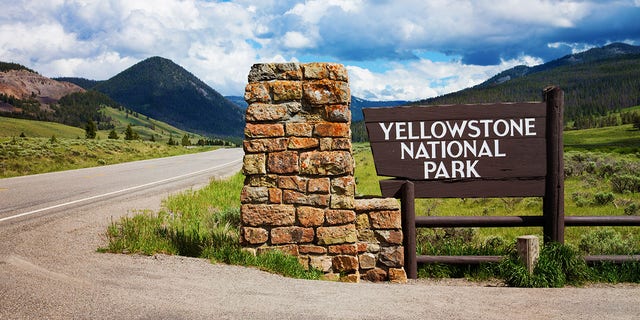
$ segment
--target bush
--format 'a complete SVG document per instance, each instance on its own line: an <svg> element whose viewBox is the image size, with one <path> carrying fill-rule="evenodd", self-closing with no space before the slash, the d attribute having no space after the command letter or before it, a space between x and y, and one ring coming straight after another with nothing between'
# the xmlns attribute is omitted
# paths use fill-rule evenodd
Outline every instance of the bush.
<svg viewBox="0 0 640 320"><path fill-rule="evenodd" d="M584 255L603 255L607 254L611 255L624 254L628 254L630 249L628 249L633 247L629 241L624 239L620 233L610 228L602 228L584 233L580 239L579 248Z"/></svg>
<svg viewBox="0 0 640 320"><path fill-rule="evenodd" d="M610 179L612 186L613 191L618 193L631 192L640 192L640 177L636 175L630 174L614 174Z"/></svg>
<svg viewBox="0 0 640 320"><path fill-rule="evenodd" d="M554 243L543 246L541 250L538 262L531 275L524 264L519 258L516 252L512 252L509 256L500 263L499 269L501 275L509 286L522 287L562 287L566 285L577 285L582 283L588 279L590 275L589 270L582 257L578 255L577 251L566 245Z"/></svg>
<svg viewBox="0 0 640 320"><path fill-rule="evenodd" d="M635 203L631 203L629 206L625 207L624 212L627 215L636 215L640 210L640 206L639 206Z"/></svg>
<svg viewBox="0 0 640 320"><path fill-rule="evenodd" d="M599 192L594 195L595 204L598 205L605 205L613 202L615 198L612 192Z"/></svg>

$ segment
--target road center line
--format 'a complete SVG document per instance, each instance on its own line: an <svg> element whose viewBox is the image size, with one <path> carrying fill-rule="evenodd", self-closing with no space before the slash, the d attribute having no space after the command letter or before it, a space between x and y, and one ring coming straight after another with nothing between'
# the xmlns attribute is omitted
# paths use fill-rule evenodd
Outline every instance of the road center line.
<svg viewBox="0 0 640 320"><path fill-rule="evenodd" d="M195 175L208 171L217 169L243 161L241 160L236 160L213 167L169 178L148 183L115 191L110 192L64 203L55 205L52 206L10 216L4 218L0 218L0 222L1 222L41 212L82 202L96 199L110 196L116 194L126 192L151 186L157 184L161 184L166 182L183 178L190 176Z"/></svg>

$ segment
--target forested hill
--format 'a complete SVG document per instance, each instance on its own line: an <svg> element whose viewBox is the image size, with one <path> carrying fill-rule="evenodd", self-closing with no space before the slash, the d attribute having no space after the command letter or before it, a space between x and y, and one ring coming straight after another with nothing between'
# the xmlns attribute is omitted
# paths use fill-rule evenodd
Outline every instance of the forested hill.
<svg viewBox="0 0 640 320"><path fill-rule="evenodd" d="M96 85L94 89L104 93L113 99L130 109L168 123L181 129L206 135L227 136L242 136L244 125L243 111L238 107L186 70L170 60L159 57L152 57L137 64L109 79Z"/></svg>
<svg viewBox="0 0 640 320"><path fill-rule="evenodd" d="M582 116L597 115L604 115L611 111L640 104L640 47L620 44L613 44L600 48L595 48L579 54L569 55L542 65L534 67L519 66L508 70L499 74L480 85L450 94L417 102L417 104L444 104L531 101L541 101L542 91L546 86L557 85L565 91L565 121L572 121Z"/></svg>

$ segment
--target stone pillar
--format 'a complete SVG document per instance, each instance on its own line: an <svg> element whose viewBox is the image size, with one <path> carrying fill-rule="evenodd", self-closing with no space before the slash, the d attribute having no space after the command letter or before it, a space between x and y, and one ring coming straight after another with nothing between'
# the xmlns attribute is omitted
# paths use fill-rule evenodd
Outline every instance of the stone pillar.
<svg viewBox="0 0 640 320"><path fill-rule="evenodd" d="M539 256L539 240L537 236L533 235L528 235L526 236L521 236L517 238L517 251L520 258L523 262L528 270L529 274L532 274L535 267L537 263Z"/></svg>
<svg viewBox="0 0 640 320"><path fill-rule="evenodd" d="M277 249L296 256L303 265L320 269L329 274L343 274L346 281L358 281L359 275L355 205L354 196L355 192L354 163L351 152L350 111L350 94L347 71L342 65L329 63L265 63L252 66L245 92L245 99L249 105L246 114L244 149L245 153L243 171L246 177L241 196L241 240L244 246L257 251Z"/></svg>

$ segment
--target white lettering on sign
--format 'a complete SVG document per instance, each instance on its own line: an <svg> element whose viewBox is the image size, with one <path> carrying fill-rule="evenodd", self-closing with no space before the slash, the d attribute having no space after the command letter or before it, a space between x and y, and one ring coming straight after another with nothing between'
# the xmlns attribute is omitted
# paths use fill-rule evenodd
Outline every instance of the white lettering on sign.
<svg viewBox="0 0 640 320"><path fill-rule="evenodd" d="M412 121L379 123L383 133L385 141L398 141L400 148L400 160L415 160L424 159L424 179L433 179L482 178L476 167L482 158L500 158L508 156L500 147L501 139L519 137L532 137L537 136L535 118L519 118L517 119L480 119L435 121L431 122L423 121Z"/></svg>

